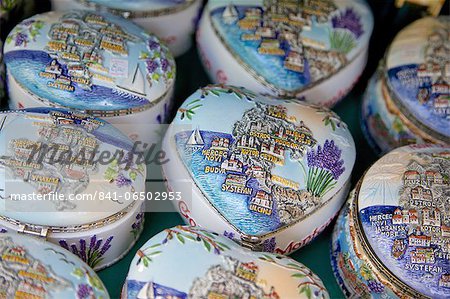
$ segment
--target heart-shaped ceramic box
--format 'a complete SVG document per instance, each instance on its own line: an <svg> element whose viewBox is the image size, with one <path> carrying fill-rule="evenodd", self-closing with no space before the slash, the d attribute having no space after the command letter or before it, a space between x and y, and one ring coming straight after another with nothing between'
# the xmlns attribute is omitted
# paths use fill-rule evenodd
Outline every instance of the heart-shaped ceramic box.
<svg viewBox="0 0 450 299"><path fill-rule="evenodd" d="M133 146L132 141L106 122L82 114L47 108L36 108L28 111L13 111L0 113L0 227L7 230L37 236L59 245L76 254L96 270L106 267L121 258L132 247L142 230L144 201L133 201L132 192L145 193L146 165L136 163L135 156L129 155Z"/></svg>
<svg viewBox="0 0 450 299"><path fill-rule="evenodd" d="M408 144L421 143L450 144L450 52L449 48L450 18L446 17L433 18L428 17L419 20L406 27L395 38L386 54L385 62L382 62L378 71L368 86L362 107L362 126L367 138L378 153L384 153L397 147Z"/></svg>
<svg viewBox="0 0 450 299"><path fill-rule="evenodd" d="M73 254L51 243L28 236L8 233L0 233L0 252L1 256L0 265L1 267L0 298L45 298L52 299L75 298L108 299L109 296L103 284L97 275L92 269Z"/></svg>
<svg viewBox="0 0 450 299"><path fill-rule="evenodd" d="M162 165L168 189L179 194L182 200L174 202L187 224L197 225L235 238L241 244L256 250L274 251L278 253L289 253L303 246L320 233L336 214L345 200L350 176L355 160L355 145L346 125L330 110L283 100L276 100L256 94L244 89L230 86L210 85L197 91L183 103L167 132L162 145L169 162Z"/></svg>
<svg viewBox="0 0 450 299"><path fill-rule="evenodd" d="M331 257L333 269L345 295L350 298L450 298L450 223L448 197L449 191L450 159L450 147L424 144L406 146L391 151L375 163L366 173L350 196L348 203L339 216L333 235Z"/></svg>
<svg viewBox="0 0 450 299"><path fill-rule="evenodd" d="M241 86L260 93L289 98L297 98L323 106L332 106L347 94L359 77L365 66L367 58L367 49L373 25L373 19L370 10L364 1L352 0L335 1L330 0L286 1L230 0L228 1L209 1L204 11L197 34L197 40L200 56L206 70L213 82Z"/></svg>
<svg viewBox="0 0 450 299"><path fill-rule="evenodd" d="M53 12L37 15L18 24L8 36L4 49L4 59L7 70L8 89L11 109L49 106L74 110L105 119L133 139L149 143L153 143L159 140L159 132L154 127L165 120L174 86L175 70L175 63L167 47L160 43L158 39L133 23L120 17L109 14L85 11L72 11L68 12Z"/></svg>
<svg viewBox="0 0 450 299"><path fill-rule="evenodd" d="M143 298L280 298L330 298L320 278L303 265L285 256L267 253L256 253L241 247L227 238L206 230L184 226L178 226L163 231L150 239L136 254L132 261L122 294L122 299Z"/></svg>
<svg viewBox="0 0 450 299"><path fill-rule="evenodd" d="M52 10L65 11L72 9L89 9L99 11L107 11L124 17L130 20L156 35L164 41L175 56L179 56L186 52L192 44L191 39L202 2L201 0L140 0L136 1L126 0L52 0Z"/></svg>

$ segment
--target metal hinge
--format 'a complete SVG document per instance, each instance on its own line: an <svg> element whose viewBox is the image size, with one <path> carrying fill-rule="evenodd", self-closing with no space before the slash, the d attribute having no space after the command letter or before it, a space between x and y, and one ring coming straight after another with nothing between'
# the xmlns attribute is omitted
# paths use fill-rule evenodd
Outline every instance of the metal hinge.
<svg viewBox="0 0 450 299"><path fill-rule="evenodd" d="M259 237L246 235L241 235L240 240L241 238L240 242L241 246L251 250L254 251L263 251L263 245L261 240Z"/></svg>
<svg viewBox="0 0 450 299"><path fill-rule="evenodd" d="M49 232L49 228L45 227L34 228L24 224L20 224L18 229L18 233L26 234L39 237L46 239L48 239L47 238Z"/></svg>

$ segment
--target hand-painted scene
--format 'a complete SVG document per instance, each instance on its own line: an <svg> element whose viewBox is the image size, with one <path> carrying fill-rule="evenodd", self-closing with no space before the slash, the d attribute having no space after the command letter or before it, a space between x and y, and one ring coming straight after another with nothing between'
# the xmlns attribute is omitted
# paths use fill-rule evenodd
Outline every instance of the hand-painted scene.
<svg viewBox="0 0 450 299"><path fill-rule="evenodd" d="M55 247L46 246L43 242L34 243L23 240L16 240L8 235L0 235L0 251L2 263L0 270L1 279L0 282L0 297L5 298L73 298L79 299L96 298L107 298L107 293L101 281L92 270L88 270L86 266L80 264L74 257L70 256L63 250L56 250ZM53 260L51 264L46 263L47 260Z"/></svg>
<svg viewBox="0 0 450 299"><path fill-rule="evenodd" d="M366 36L371 30L368 22L370 18L365 10L361 4L344 8L340 7L332 0L266 0L262 1L253 1L252 5L234 5L231 0L228 6L216 8L211 11L211 21L218 34L234 54L272 86L289 92L298 91L332 75L349 63L361 50L358 44L366 40Z"/></svg>
<svg viewBox="0 0 450 299"><path fill-rule="evenodd" d="M430 128L445 136L450 136L449 130L450 122L450 19L443 19L439 19L439 26L435 26L420 52L422 63L415 63L394 67L388 70L388 79L396 95L412 114L418 116L420 121Z"/></svg>
<svg viewBox="0 0 450 299"><path fill-rule="evenodd" d="M274 231L307 216L325 203L327 199L336 192L335 187L345 170L342 149L334 140L326 140L319 144L307 123L290 114L286 106L249 101L252 95L235 88L206 87L202 92L218 98L223 94L233 97L248 106L247 110L229 110L228 120L220 130L211 131L204 127L194 127L192 131L185 131L175 134L176 145L181 158L192 175L195 182L215 208L234 226L243 233L254 235L260 235ZM194 97L185 107L180 108L178 118L183 119L194 119L192 123L203 116L191 113L201 113L197 109L208 102ZM333 123L335 130L341 130L337 126L344 125L330 114L324 117L324 122ZM228 111L224 102L234 103L222 98L221 111ZM216 99L210 99L211 104ZM209 126L206 121L203 126Z"/></svg>
<svg viewBox="0 0 450 299"><path fill-rule="evenodd" d="M19 84L39 97L62 106L86 110L126 110L152 106L151 102L164 94L173 81L175 73L174 61L167 49L156 37L150 35L135 25L114 16L80 11L76 11L55 16L46 14L36 16L21 23L11 32L6 41L5 54L4 58L9 70ZM22 72L25 67L28 72Z"/></svg>
<svg viewBox="0 0 450 299"><path fill-rule="evenodd" d="M189 227L175 227L164 231L149 241L137 253L132 263L126 284L126 293L129 298L229 298L260 298L267 299L290 298L302 294L307 297L328 298L327 294L320 279L307 268L283 256L259 253L252 253L239 249L234 242L215 233ZM175 273L166 269L185 269ZM192 257L180 259L181 255ZM148 279L155 276L155 280Z"/></svg>
<svg viewBox="0 0 450 299"><path fill-rule="evenodd" d="M360 215L364 230L373 249L391 271L404 282L420 292L435 298L442 298L448 296L450 289L450 201L450 153L444 150L431 153L416 153L412 154L408 164L401 174L401 186L391 182L390 176L381 174L367 183L364 194L372 194L371 198L377 199L379 205L370 205L360 211ZM384 169L393 169L395 173L402 172L393 164L384 165ZM392 205L395 201L399 205Z"/></svg>

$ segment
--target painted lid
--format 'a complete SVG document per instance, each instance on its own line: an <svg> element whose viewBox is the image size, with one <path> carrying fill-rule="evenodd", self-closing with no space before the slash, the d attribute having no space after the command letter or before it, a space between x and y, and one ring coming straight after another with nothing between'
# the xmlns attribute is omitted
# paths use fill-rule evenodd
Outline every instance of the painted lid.
<svg viewBox="0 0 450 299"><path fill-rule="evenodd" d="M134 191L141 192L145 190L146 169L142 164L136 165L136 158L129 156L133 146L131 141L111 125L101 120L84 115L53 109L37 108L26 111L6 112L0 113L0 202L0 218L8 217L25 223L49 226L71 226L88 224L119 213L135 202L126 196Z"/></svg>
<svg viewBox="0 0 450 299"><path fill-rule="evenodd" d="M448 195L450 191L450 147L419 145L411 145L394 150L381 158L368 170L364 177L357 197L359 217L365 237L377 259L403 283L424 295L435 298L449 298L450 276L450 208Z"/></svg>
<svg viewBox="0 0 450 299"><path fill-rule="evenodd" d="M146 242L142 248L137 252L131 264L124 288L124 298L167 298L171 296L179 298L330 298L320 278L303 265L285 256L266 253L259 253L250 251L239 246L229 239L206 230L184 226L178 226L161 232Z"/></svg>
<svg viewBox="0 0 450 299"><path fill-rule="evenodd" d="M309 217L343 187L349 178L355 159L355 145L347 126L330 110L293 102L265 97L237 87L212 85L199 90L186 100L179 109L166 138L170 138L171 150L175 150L195 183L210 204L236 229L244 234L260 236L272 232Z"/></svg>
<svg viewBox="0 0 450 299"><path fill-rule="evenodd" d="M32 237L23 235L6 233L0 233L0 250L2 257L0 262L2 278L0 294L4 298L92 298L105 299L110 298L105 287L100 279L92 269L73 254L51 243Z"/></svg>
<svg viewBox="0 0 450 299"><path fill-rule="evenodd" d="M269 0L265 1L255 0L209 1L208 10L212 26L224 45L232 54L257 80L275 90L280 94L292 95L309 88L328 78L338 72L363 52L367 51L367 47L373 26L373 18L370 10L365 1L356 0L324 0L290 1Z"/></svg>
<svg viewBox="0 0 450 299"><path fill-rule="evenodd" d="M175 62L168 49L155 37L129 21L109 14L76 10L68 12L51 12L37 15L22 22L14 28L7 38L5 46L5 62L9 72L22 87L46 104L89 112L95 115L115 115L119 113L127 114L150 108L160 101L173 86L175 74Z"/></svg>
<svg viewBox="0 0 450 299"><path fill-rule="evenodd" d="M161 15L178 11L184 9L194 3L197 0L77 0L83 3L89 5L96 5L101 7L121 11L123 12L140 13L144 12L147 13L162 14Z"/></svg>
<svg viewBox="0 0 450 299"><path fill-rule="evenodd" d="M442 17L436 18L428 17L416 21L401 31L393 41L387 53L386 63L387 81L390 88L394 95L392 98L406 116L412 120L419 127L432 136L446 142L450 142L450 17Z"/></svg>

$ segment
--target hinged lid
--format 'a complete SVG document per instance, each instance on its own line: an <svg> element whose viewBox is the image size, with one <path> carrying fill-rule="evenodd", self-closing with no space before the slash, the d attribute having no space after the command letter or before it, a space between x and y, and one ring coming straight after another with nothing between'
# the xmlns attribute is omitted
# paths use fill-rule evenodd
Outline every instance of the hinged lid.
<svg viewBox="0 0 450 299"><path fill-rule="evenodd" d="M255 94L247 90L229 86L210 85L197 91L182 104L166 136L170 148L165 149L176 152L179 159L163 167L185 167L191 178L202 193L206 201L232 226L248 238L268 234L310 217L342 188L348 180L355 161L355 147L352 137L345 124L330 110L282 100L276 100Z"/></svg>
<svg viewBox="0 0 450 299"><path fill-rule="evenodd" d="M402 113L428 134L446 143L450 143L450 32L450 17L442 17L436 18L428 17L416 21L401 31L393 41L386 55L386 76L388 85L393 94L392 98L402 111Z"/></svg>
<svg viewBox="0 0 450 299"><path fill-rule="evenodd" d="M1 261L0 274L3 279L1 283L0 294L3 298L80 298L105 299L110 298L105 287L95 272L86 264L79 259L73 254L51 243L35 238L22 235L6 233L0 233L0 243Z"/></svg>
<svg viewBox="0 0 450 299"><path fill-rule="evenodd" d="M373 26L373 19L370 9L364 1L358 1L310 0L306 1L252 0L228 0L224 1L209 1L205 11L215 32L223 44L240 64L257 80L271 89L281 96L293 96L329 78L341 70L357 57L366 51Z"/></svg>
<svg viewBox="0 0 450 299"><path fill-rule="evenodd" d="M450 186L450 148L441 146L412 145L394 150L381 158L369 169L363 178L357 197L359 220L363 230L364 238L370 246L367 250L374 253L376 257L384 267L383 271L395 276L405 284L426 296L437 298L448 298L450 283L450 206L449 202Z"/></svg>
<svg viewBox="0 0 450 299"><path fill-rule="evenodd" d="M0 193L1 199L0 214L3 220L12 221L26 230L41 234L36 227L29 229L31 225L64 227L85 225L118 214L134 203L130 194L134 192L143 192L145 188L146 169L142 164L136 165L136 156L131 157L129 153L132 149L132 142L112 126L101 120L61 110L41 108L22 111L0 113Z"/></svg>
<svg viewBox="0 0 450 299"><path fill-rule="evenodd" d="M320 278L303 265L285 256L266 253L256 253L240 247L230 239L202 229L180 226L165 230L150 239L137 252L131 263L130 268L124 288L124 298L167 298L171 297L182 298L330 298Z"/></svg>
<svg viewBox="0 0 450 299"><path fill-rule="evenodd" d="M97 12L79 11L53 12L37 15L18 24L11 32L6 41L4 59L9 73L21 87L47 105L52 105L84 111L97 115L109 115L128 114L148 109L160 101L173 86L175 75L175 63L166 46L160 43L158 39L131 22L117 16Z"/></svg>

